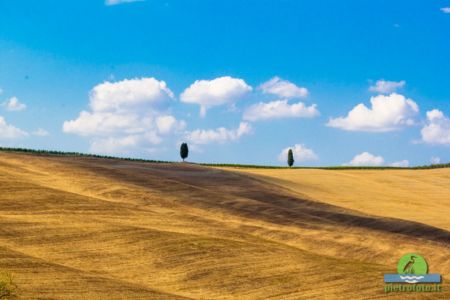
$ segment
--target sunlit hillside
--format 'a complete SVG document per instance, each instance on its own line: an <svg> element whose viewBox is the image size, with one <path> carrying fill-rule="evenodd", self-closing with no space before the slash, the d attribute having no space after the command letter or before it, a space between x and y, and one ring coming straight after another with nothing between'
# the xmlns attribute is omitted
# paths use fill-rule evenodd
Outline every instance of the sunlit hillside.
<svg viewBox="0 0 450 300"><path fill-rule="evenodd" d="M417 252L426 257L432 273L440 273L444 276L443 292L437 295L407 294L407 299L450 298L450 286L445 279L450 277L450 196L450 169L420 171L366 170L359 171L222 169L183 163L163 164L83 157L64 157L9 153L0 153L0 271L12 273L18 296L27 299L131 299L371 299L387 297L383 290L383 274L395 272L398 258L408 252ZM404 300L404 294L389 297Z"/></svg>
<svg viewBox="0 0 450 300"><path fill-rule="evenodd" d="M423 170L404 169L392 170L381 170L375 169L353 170L287 169L263 169L233 168L234 171L255 175L271 184L277 185L296 194L300 197L360 211L369 214L386 217L399 218L411 221L415 221L445 229L450 231L450 217L445 217L450 215L450 168Z"/></svg>

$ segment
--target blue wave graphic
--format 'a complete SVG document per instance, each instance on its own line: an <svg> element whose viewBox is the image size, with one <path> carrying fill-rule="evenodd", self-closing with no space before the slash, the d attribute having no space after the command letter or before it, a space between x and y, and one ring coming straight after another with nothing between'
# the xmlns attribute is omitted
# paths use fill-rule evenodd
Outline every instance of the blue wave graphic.
<svg viewBox="0 0 450 300"><path fill-rule="evenodd" d="M440 283L441 281L441 275L439 274L425 274L421 275L409 274L384 274L384 282L387 283L408 283L412 284L417 283Z"/></svg>
<svg viewBox="0 0 450 300"><path fill-rule="evenodd" d="M414 283L421 282L419 281L425 277L423 276L412 276L414 275L408 276L409 275L405 276L401 276L400 274L400 278L406 282L407 283Z"/></svg>

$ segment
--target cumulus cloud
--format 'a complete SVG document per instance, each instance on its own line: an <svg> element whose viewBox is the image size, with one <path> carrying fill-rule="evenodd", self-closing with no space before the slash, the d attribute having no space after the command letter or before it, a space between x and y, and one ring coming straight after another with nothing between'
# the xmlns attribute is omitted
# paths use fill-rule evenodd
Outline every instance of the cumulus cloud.
<svg viewBox="0 0 450 300"><path fill-rule="evenodd" d="M204 117L208 108L226 104L232 105L243 96L252 90L252 89L244 80L227 76L221 77L211 80L197 80L192 84L180 95L180 99L182 102L200 105L200 115Z"/></svg>
<svg viewBox="0 0 450 300"><path fill-rule="evenodd" d="M0 139L12 139L24 137L29 135L27 132L20 129L12 125L8 124L4 118L0 116Z"/></svg>
<svg viewBox="0 0 450 300"><path fill-rule="evenodd" d="M259 89L266 94L272 94L282 98L300 98L308 96L308 91L305 87L300 87L286 80L284 80L278 77L275 77L260 85Z"/></svg>
<svg viewBox="0 0 450 300"><path fill-rule="evenodd" d="M95 153L114 154L124 154L128 153L130 149L137 148L142 141L143 137L139 135L129 135L127 136L119 137L115 137L97 138L92 141L90 151ZM161 141L159 138L155 137L157 139L152 141L153 144L157 144Z"/></svg>
<svg viewBox="0 0 450 300"><path fill-rule="evenodd" d="M409 167L409 161L407 160L403 160L395 162L394 162L390 164L390 166L395 167Z"/></svg>
<svg viewBox="0 0 450 300"><path fill-rule="evenodd" d="M194 144L206 144L217 143L221 144L238 140L243 136L251 133L252 129L250 124L246 122L241 122L238 128L234 129L229 129L222 127L215 129L205 130L199 129L186 133L186 140Z"/></svg>
<svg viewBox="0 0 450 300"><path fill-rule="evenodd" d="M40 128L39 128L31 133L33 134L33 135L42 137L50 135L50 133L44 129Z"/></svg>
<svg viewBox="0 0 450 300"><path fill-rule="evenodd" d="M350 161L348 165L355 166L380 166L384 164L384 160L383 157L379 156L372 155L372 154L368 152L364 152L362 153L357 155Z"/></svg>
<svg viewBox="0 0 450 300"><path fill-rule="evenodd" d="M121 4L136 2L141 2L146 0L105 0L105 5L110 6Z"/></svg>
<svg viewBox="0 0 450 300"><path fill-rule="evenodd" d="M2 104L8 111L21 111L27 108L26 104L20 102L18 98L16 97L12 97Z"/></svg>
<svg viewBox="0 0 450 300"><path fill-rule="evenodd" d="M90 106L93 111L99 112L122 111L134 111L144 109L153 109L156 107L160 107L168 102L167 100L174 97L173 92L169 89L164 81L159 81L154 78L141 78L137 79L125 80L117 82L105 82L94 87L90 94Z"/></svg>
<svg viewBox="0 0 450 300"><path fill-rule="evenodd" d="M394 93L389 95L380 95L370 98L371 108L366 107L363 103L359 104L350 111L346 117L331 118L327 124L327 126L341 129L351 131L382 132L386 132L400 129L405 126L409 126L414 124L414 117L419 111L418 105L412 100L406 98L402 95Z"/></svg>
<svg viewBox="0 0 450 300"><path fill-rule="evenodd" d="M422 141L430 144L445 145L450 146L450 119L446 117L442 111L435 109L427 112L427 124L423 127L421 131Z"/></svg>
<svg viewBox="0 0 450 300"><path fill-rule="evenodd" d="M292 149L295 162L299 162L314 161L318 159L318 155L311 149L307 148L305 145L301 144L296 144L292 147L288 147L282 150L278 157L279 161L283 162L287 161L287 157L289 149Z"/></svg>
<svg viewBox="0 0 450 300"><path fill-rule="evenodd" d="M81 111L77 119L65 121L62 128L65 133L71 133L90 138L91 144L91 152L102 153L124 153L124 151L134 149L147 148L151 145L159 144L162 140L161 136L180 131L185 128L185 122L178 120L167 112L167 108L174 96L164 81L160 81L154 78L141 78L114 82L105 82L94 87L89 95L90 99L89 103L90 111Z"/></svg>
<svg viewBox="0 0 450 300"><path fill-rule="evenodd" d="M253 121L273 119L288 118L309 118L314 117L319 115L319 111L317 110L316 105L306 106L304 103L300 102L292 104L288 104L288 100L279 100L266 103L261 102L253 105L246 109L243 116L244 120Z"/></svg>
<svg viewBox="0 0 450 300"><path fill-rule="evenodd" d="M435 165L433 164L439 164L441 163L441 159L438 157L433 156L433 158L432 156L430 160L431 164Z"/></svg>
<svg viewBox="0 0 450 300"><path fill-rule="evenodd" d="M369 91L374 92L385 94L391 93L396 91L398 89L404 87L406 83L404 80L397 82L393 81L379 80L377 81L376 81L375 85L369 87Z"/></svg>
<svg viewBox="0 0 450 300"><path fill-rule="evenodd" d="M447 14L450 14L450 7L445 7L441 8L441 11Z"/></svg>
<svg viewBox="0 0 450 300"><path fill-rule="evenodd" d="M408 160L403 160L397 161L387 164L382 156L377 156L372 154L368 152L364 152L362 153L357 155L348 163L343 165L352 166L381 166L385 165L393 167L400 167L405 168L409 167L410 164Z"/></svg>
<svg viewBox="0 0 450 300"><path fill-rule="evenodd" d="M136 113L128 113L110 112L106 113L98 112L92 112L82 111L79 116L79 117L73 120L65 121L63 125L63 131L67 133L71 133L83 136L107 136L119 132L126 134L141 133L146 130L145 129L144 119L141 119L141 115Z"/></svg>
<svg viewBox="0 0 450 300"><path fill-rule="evenodd" d="M168 134L174 131L179 131L183 130L186 126L186 122L182 120L183 121L178 121L176 118L171 115L163 115L165 116L160 116L156 118L156 123L158 130L160 134Z"/></svg>

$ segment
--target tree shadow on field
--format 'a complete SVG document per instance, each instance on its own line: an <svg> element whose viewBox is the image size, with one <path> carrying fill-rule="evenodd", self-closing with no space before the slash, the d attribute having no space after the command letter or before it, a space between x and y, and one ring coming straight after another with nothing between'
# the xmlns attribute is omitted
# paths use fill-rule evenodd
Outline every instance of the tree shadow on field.
<svg viewBox="0 0 450 300"><path fill-rule="evenodd" d="M446 230L418 222L371 215L354 210L303 198L261 178L224 170L201 166L193 164L162 164L116 161L106 163L102 160L84 158L69 162L95 172L95 174L130 183L174 197L181 203L206 209L213 209L226 211L238 216L255 219L259 219L278 224L312 228L323 225L337 226L342 229L347 228L362 228L384 232L411 236L450 245L450 232Z"/></svg>

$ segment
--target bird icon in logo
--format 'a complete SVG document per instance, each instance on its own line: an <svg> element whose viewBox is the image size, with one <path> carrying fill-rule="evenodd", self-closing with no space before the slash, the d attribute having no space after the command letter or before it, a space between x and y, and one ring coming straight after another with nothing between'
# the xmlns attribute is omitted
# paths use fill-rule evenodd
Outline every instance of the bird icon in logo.
<svg viewBox="0 0 450 300"><path fill-rule="evenodd" d="M403 270L404 274L415 274L414 267L416 256L411 255L410 259L404 267Z"/></svg>

